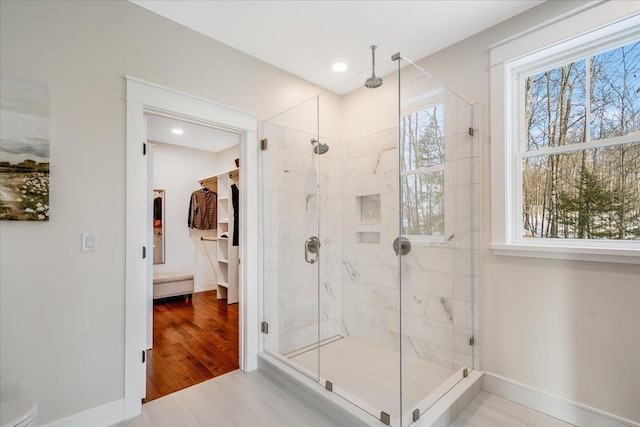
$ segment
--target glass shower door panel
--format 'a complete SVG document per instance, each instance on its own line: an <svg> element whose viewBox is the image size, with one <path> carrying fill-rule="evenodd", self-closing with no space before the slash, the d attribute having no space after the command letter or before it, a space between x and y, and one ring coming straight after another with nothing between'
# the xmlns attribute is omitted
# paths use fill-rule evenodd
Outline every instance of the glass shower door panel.
<svg viewBox="0 0 640 427"><path fill-rule="evenodd" d="M396 106L388 103L388 92L380 89L365 89L363 95L371 97L371 113L349 126L352 137L340 140L326 138L330 131L320 131L321 140L330 146L329 151L319 157L320 195L320 234L322 238L323 250L320 265L320 377L323 384L329 381L332 391L371 415L371 423L387 419L393 425L398 425L400 410L398 287L397 263L392 243L398 232L398 179ZM371 69L353 77L360 87L371 75ZM394 90L393 77L388 77L383 84ZM358 112L342 110L345 117Z"/></svg>
<svg viewBox="0 0 640 427"><path fill-rule="evenodd" d="M469 340L474 334L474 302L472 298L478 245L477 218L474 195L477 190L478 152L474 108L408 60L409 65L401 70L400 99L400 204L401 232L411 243L411 250L400 258L401 281L402 406L403 410L402 425L410 425L416 416L423 413L462 379L464 369L473 370L473 349Z"/></svg>
<svg viewBox="0 0 640 427"><path fill-rule="evenodd" d="M317 139L317 101L315 97L262 124L261 139L266 139L267 149L261 151L261 166L263 210L263 296L264 321L268 323L268 334L263 334L264 349L278 356L286 363L318 381L318 359L317 348L319 330L318 283L318 263L313 262L315 255L308 242L318 235L317 193L318 181L312 141Z"/></svg>

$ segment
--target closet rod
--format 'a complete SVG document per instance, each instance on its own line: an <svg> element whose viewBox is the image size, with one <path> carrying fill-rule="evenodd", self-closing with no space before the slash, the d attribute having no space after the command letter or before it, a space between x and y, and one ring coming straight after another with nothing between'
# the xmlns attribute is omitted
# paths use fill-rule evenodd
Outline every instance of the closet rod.
<svg viewBox="0 0 640 427"><path fill-rule="evenodd" d="M217 239L216 238L212 239L204 238L205 237L200 237L200 240L203 241L217 241Z"/></svg>

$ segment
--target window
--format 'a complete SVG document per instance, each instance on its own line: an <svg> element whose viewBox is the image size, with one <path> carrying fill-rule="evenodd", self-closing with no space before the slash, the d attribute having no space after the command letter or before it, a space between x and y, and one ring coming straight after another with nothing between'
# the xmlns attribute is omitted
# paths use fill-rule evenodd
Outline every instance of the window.
<svg viewBox="0 0 640 427"><path fill-rule="evenodd" d="M640 41L633 41L621 46L590 53L582 57L540 70L518 73L519 98L524 105L519 106L519 139L516 150L517 186L522 192L517 204L520 214L520 238L545 239L577 239L640 240Z"/></svg>
<svg viewBox="0 0 640 427"><path fill-rule="evenodd" d="M495 254L611 262L640 263L640 32L637 9L626 3L588 5L572 14L493 46L490 51L491 177L491 248Z"/></svg>
<svg viewBox="0 0 640 427"><path fill-rule="evenodd" d="M400 126L402 172L401 176L402 196L402 222L403 234L424 241L443 241L449 228L445 216L450 210L445 202L445 135L444 118L445 114L443 88L437 88L403 103L403 113Z"/></svg>

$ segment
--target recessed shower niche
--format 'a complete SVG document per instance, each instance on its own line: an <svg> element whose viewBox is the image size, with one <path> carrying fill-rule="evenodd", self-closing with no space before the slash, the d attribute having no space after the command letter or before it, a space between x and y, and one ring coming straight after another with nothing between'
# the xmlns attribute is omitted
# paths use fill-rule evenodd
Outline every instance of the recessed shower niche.
<svg viewBox="0 0 640 427"><path fill-rule="evenodd" d="M356 225L356 235L358 243L380 243L381 208L381 198L380 194L356 196L356 210L357 208L356 217L359 221Z"/></svg>

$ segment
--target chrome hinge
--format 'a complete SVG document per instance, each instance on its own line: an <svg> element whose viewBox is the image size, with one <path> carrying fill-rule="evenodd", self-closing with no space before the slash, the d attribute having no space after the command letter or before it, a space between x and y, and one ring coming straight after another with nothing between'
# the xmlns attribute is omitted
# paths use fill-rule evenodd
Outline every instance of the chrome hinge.
<svg viewBox="0 0 640 427"><path fill-rule="evenodd" d="M267 334L268 334L268 323L264 321L261 324L261 332Z"/></svg>
<svg viewBox="0 0 640 427"><path fill-rule="evenodd" d="M146 155L147 150L146 143L143 142L143 155Z"/></svg>
<svg viewBox="0 0 640 427"><path fill-rule="evenodd" d="M327 380L325 383L325 387L328 391L332 391L333 390L333 386L332 382L331 382Z"/></svg>
<svg viewBox="0 0 640 427"><path fill-rule="evenodd" d="M412 420L415 422L419 420L420 416L420 410L418 409L414 409L412 416L413 414Z"/></svg>
<svg viewBox="0 0 640 427"><path fill-rule="evenodd" d="M145 259L146 259L146 247L143 246L142 251L142 258Z"/></svg>
<svg viewBox="0 0 640 427"><path fill-rule="evenodd" d="M381 412L380 415L380 420L383 424L388 425L390 425L390 415L384 412Z"/></svg>
<svg viewBox="0 0 640 427"><path fill-rule="evenodd" d="M263 151L267 150L268 146L268 139L266 138L260 140L260 147L262 151Z"/></svg>
<svg viewBox="0 0 640 427"><path fill-rule="evenodd" d="M468 132L470 136L474 136L474 129L473 127L469 127L468 130Z"/></svg>
<svg viewBox="0 0 640 427"><path fill-rule="evenodd" d="M469 345L472 346L476 345L475 344L475 337L473 336L471 337L470 337L469 341Z"/></svg>
<svg viewBox="0 0 640 427"><path fill-rule="evenodd" d="M146 359L146 352L144 349L142 352L142 363L145 363Z"/></svg>
<svg viewBox="0 0 640 427"><path fill-rule="evenodd" d="M468 376L469 372L467 368L464 368L463 371L463 378L466 378Z"/></svg>

